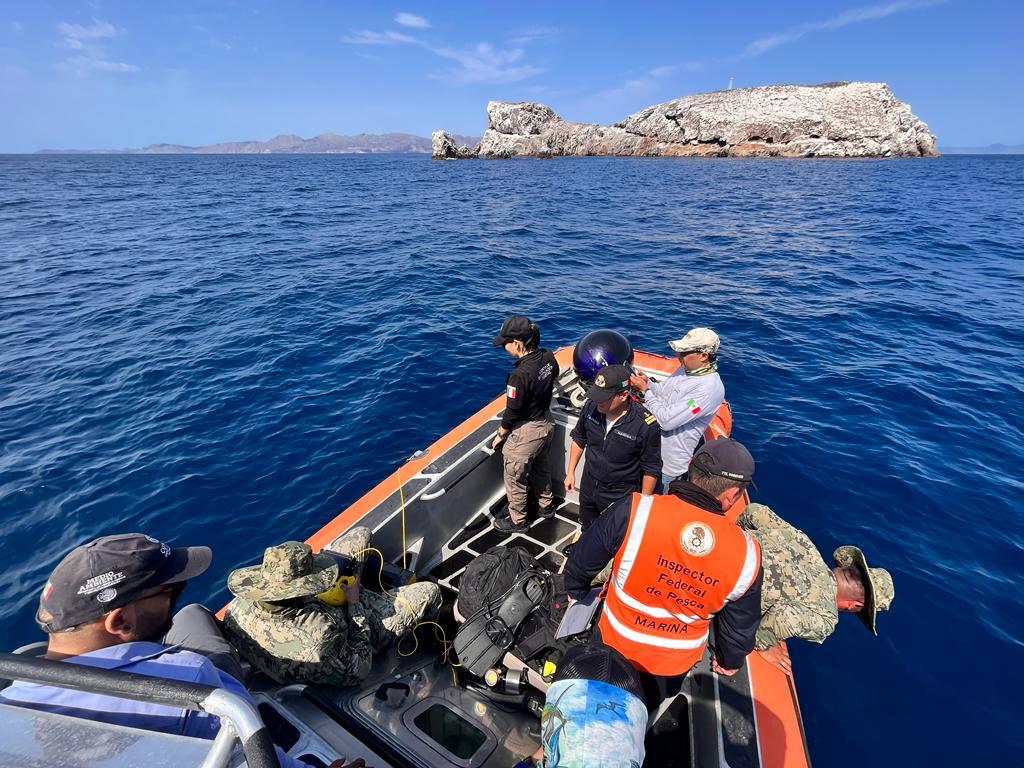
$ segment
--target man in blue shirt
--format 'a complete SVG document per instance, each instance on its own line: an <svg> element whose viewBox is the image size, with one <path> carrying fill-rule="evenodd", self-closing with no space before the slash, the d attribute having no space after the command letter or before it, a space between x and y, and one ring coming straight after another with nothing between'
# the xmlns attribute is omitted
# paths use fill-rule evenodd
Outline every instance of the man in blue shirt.
<svg viewBox="0 0 1024 768"><path fill-rule="evenodd" d="M565 481L566 492L573 490L578 463L585 451L586 461L579 485L579 503L581 527L585 531L610 504L637 491L648 495L654 493L662 472L661 431L654 416L630 396L630 367L622 365L610 365L602 368L585 394L588 399L571 434L570 454Z"/></svg>
<svg viewBox="0 0 1024 768"><path fill-rule="evenodd" d="M172 547L143 533L105 536L73 550L55 568L42 592L35 620L48 635L47 658L101 668L112 669L220 687L253 701L237 677L217 667L214 660L241 673L237 656L220 634L213 617L200 606L188 606L172 619L175 603L188 580L206 571L212 558L209 547ZM171 734L212 739L220 728L219 718L203 712L39 684L16 681L0 693L2 703ZM278 750L282 768L308 768L305 764ZM174 643L176 638L189 644L193 650ZM336 761L331 768L341 768L341 761Z"/></svg>

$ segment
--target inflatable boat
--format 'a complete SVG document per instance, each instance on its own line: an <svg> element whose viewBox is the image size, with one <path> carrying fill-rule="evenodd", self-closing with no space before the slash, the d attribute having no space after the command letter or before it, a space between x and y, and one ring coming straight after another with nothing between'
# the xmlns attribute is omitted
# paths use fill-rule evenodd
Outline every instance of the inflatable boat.
<svg viewBox="0 0 1024 768"><path fill-rule="evenodd" d="M357 686L280 685L257 673L247 683L258 705L257 722L224 716L237 732L262 728L287 752L314 766L325 766L338 756L362 757L375 768L510 768L536 751L540 742L539 712L547 689L543 672L507 653L501 663L510 684L494 687L452 663L451 644L460 616L453 608L466 565L499 543L523 548L551 573L562 569L565 549L579 534L577 493L560 494L559 478L565 477L571 432L579 413L578 382L572 366L572 346L555 353L562 369L551 408L556 428L550 457L559 505L553 518L534 520L525 532L501 533L491 523L506 507L501 458L490 447L504 408L504 396L497 397L427 448L420 451L308 539L315 552L329 546L353 526L368 526L386 562L379 564L383 586L415 579L436 581L446 598L439 626L420 626L411 638L376 656L371 674ZM687 677L683 692L649 729L645 766L719 768L793 768L810 765L794 681L755 652L736 676L723 677L710 672L708 652ZM676 359L637 351L633 365L657 380L678 368ZM195 765L195 744L175 763L175 738L159 735L159 759L146 765ZM728 435L733 422L727 403L715 416L706 436ZM18 662L5 653L0 673L10 677L43 673L18 669ZM217 741L202 765L228 765L227 751ZM34 721L19 728L39 728L38 718L63 716L0 712L0 722L12 716ZM727 513L735 520L743 503ZM249 756L251 766L262 759Z"/></svg>

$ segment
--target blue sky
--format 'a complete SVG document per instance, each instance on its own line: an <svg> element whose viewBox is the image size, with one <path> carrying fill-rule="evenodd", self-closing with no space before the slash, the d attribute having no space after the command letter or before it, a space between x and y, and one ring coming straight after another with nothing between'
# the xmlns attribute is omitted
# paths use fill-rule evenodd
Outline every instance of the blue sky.
<svg viewBox="0 0 1024 768"><path fill-rule="evenodd" d="M896 0L889 2L646 2L366 2L320 1L172 2L35 2L0 3L0 151L25 152L43 148L136 147L158 142L204 144L230 140L267 139L281 133L408 132L426 136L438 128L479 135L486 126L485 104L490 99L542 101L568 119L611 123L643 107L689 93L734 86L850 80L886 81L937 134L940 146L1024 143L1023 54L1024 4L1007 0Z"/></svg>

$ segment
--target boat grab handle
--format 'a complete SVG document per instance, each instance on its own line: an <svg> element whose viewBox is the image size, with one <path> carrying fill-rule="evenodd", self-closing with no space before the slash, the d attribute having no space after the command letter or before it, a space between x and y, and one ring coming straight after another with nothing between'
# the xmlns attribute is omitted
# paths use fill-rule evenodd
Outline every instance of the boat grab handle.
<svg viewBox="0 0 1024 768"><path fill-rule="evenodd" d="M418 498L423 501L431 501L440 497L451 487L452 487L465 478L473 468L471 467L469 471L463 471L453 482L448 482L448 475L455 466L457 466L473 455L472 453L467 453L459 459L447 470L445 474L433 480ZM490 447L489 443L495 437L492 434L479 448L488 456L493 456L496 451ZM447 483L445 486L435 491L429 489L439 483Z"/></svg>
<svg viewBox="0 0 1024 768"><path fill-rule="evenodd" d="M497 430L496 432L488 436L485 442L480 445L480 450L489 456L493 456L496 452L496 449L491 446L494 439L498 434Z"/></svg>

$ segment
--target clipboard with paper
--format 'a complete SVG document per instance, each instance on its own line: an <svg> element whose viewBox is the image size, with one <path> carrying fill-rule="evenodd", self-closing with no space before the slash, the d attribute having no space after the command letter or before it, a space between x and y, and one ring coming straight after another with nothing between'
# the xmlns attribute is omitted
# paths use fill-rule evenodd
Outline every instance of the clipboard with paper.
<svg viewBox="0 0 1024 768"><path fill-rule="evenodd" d="M601 601L604 585L600 585L592 588L584 598L573 602L566 610L555 634L556 639L568 637L588 631L594 623L596 613Z"/></svg>

